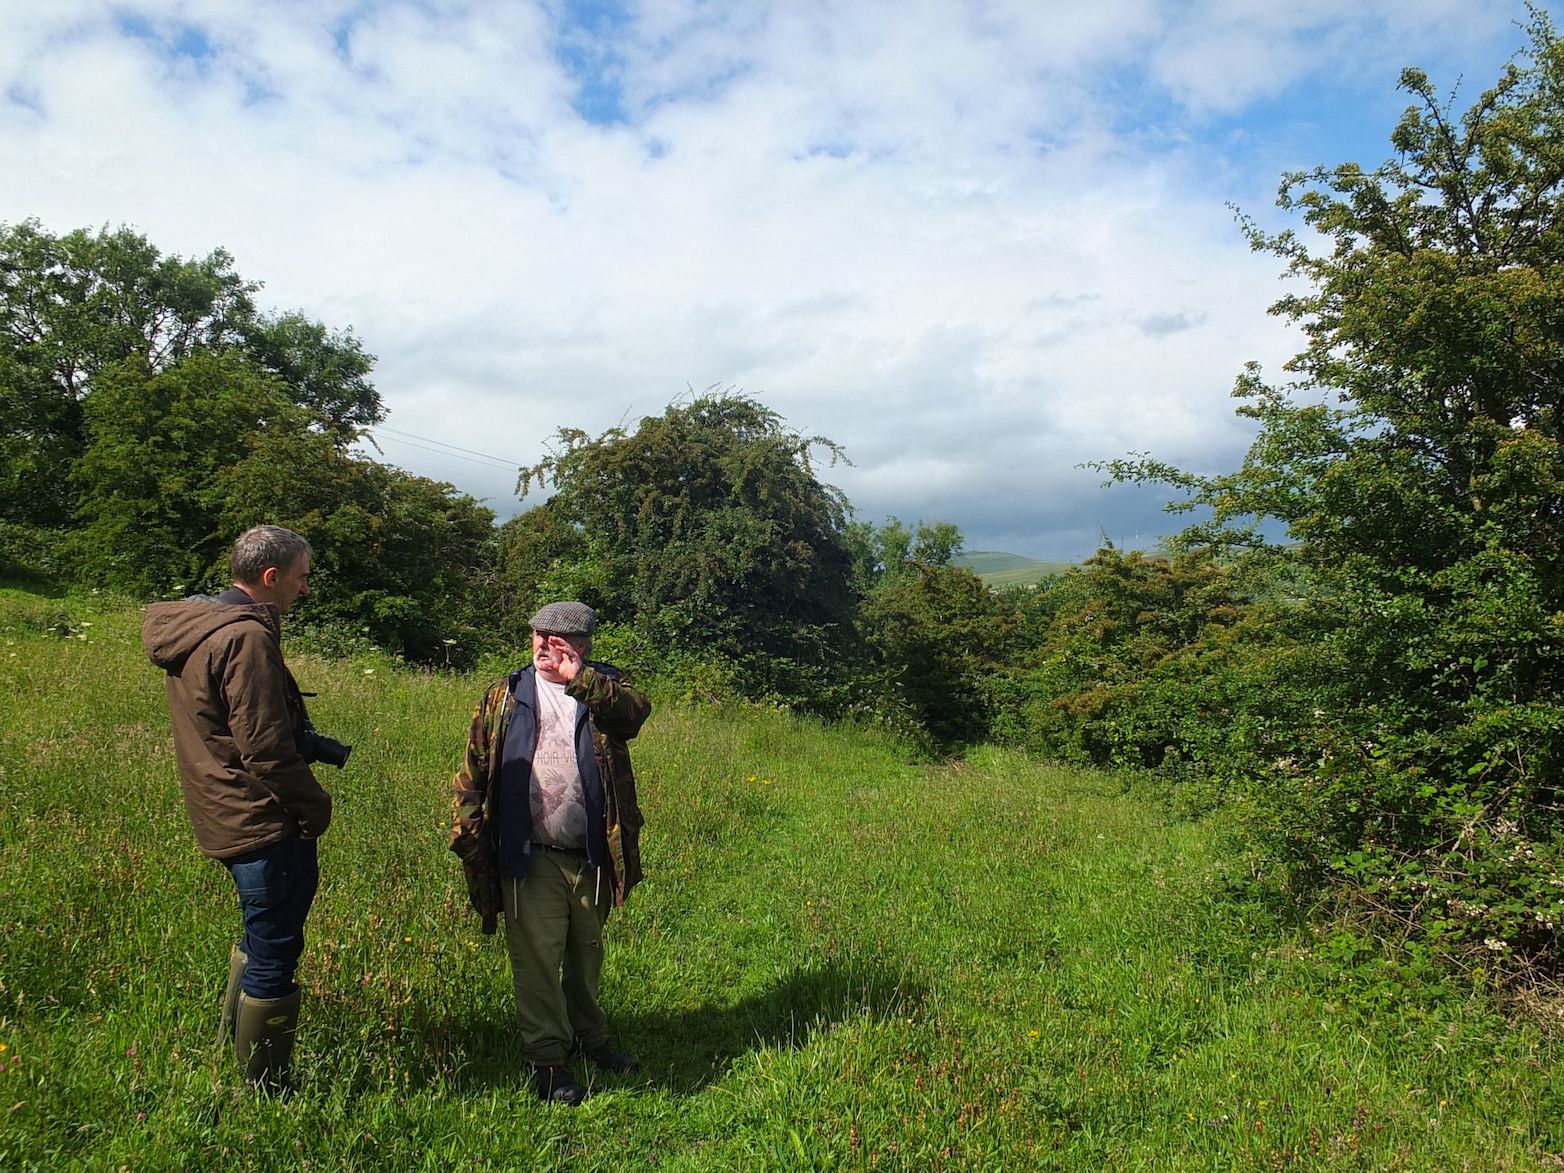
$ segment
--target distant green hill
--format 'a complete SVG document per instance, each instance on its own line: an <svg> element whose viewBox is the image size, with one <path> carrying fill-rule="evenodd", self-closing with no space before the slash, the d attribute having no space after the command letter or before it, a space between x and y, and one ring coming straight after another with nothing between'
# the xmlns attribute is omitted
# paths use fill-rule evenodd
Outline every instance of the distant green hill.
<svg viewBox="0 0 1564 1173"><path fill-rule="evenodd" d="M1062 574L1072 567L1072 563L1042 561L1002 552L978 551L966 551L954 559L955 563L966 567L976 573L991 587L998 587L1034 584L1051 575Z"/></svg>

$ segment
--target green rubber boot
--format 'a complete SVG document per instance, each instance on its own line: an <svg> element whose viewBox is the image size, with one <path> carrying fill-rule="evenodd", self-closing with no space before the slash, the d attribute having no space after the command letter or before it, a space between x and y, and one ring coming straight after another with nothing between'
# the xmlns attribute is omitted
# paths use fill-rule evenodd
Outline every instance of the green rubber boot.
<svg viewBox="0 0 1564 1173"><path fill-rule="evenodd" d="M239 947L233 946L230 955L230 967L221 1009L218 1045L221 1046L233 1039L238 998L241 991L241 980L247 965L248 957Z"/></svg>
<svg viewBox="0 0 1564 1173"><path fill-rule="evenodd" d="M299 990L278 999L256 999L241 990L237 999L235 1019L235 1053L239 1065L249 1083L264 1091L285 1095L291 1092L291 1057L296 1033L301 994Z"/></svg>

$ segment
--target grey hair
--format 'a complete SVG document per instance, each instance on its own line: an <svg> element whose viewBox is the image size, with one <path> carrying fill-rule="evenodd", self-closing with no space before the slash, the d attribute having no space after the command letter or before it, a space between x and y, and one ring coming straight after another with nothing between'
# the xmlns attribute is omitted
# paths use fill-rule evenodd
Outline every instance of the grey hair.
<svg viewBox="0 0 1564 1173"><path fill-rule="evenodd" d="M234 543L231 558L232 575L235 583L258 583L267 567L275 567L285 571L292 568L302 556L313 553L310 544L300 535L283 527L272 525L258 525L244 532Z"/></svg>

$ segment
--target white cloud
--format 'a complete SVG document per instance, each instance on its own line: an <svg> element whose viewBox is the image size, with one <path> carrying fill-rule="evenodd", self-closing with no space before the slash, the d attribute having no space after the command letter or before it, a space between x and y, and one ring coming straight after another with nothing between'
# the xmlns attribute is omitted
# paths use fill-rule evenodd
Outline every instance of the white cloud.
<svg viewBox="0 0 1564 1173"><path fill-rule="evenodd" d="M1186 5L1166 6L1158 23L1159 35L1149 54L1150 72L1181 104L1198 109L1230 111L1256 99L1276 97L1310 76L1345 79L1356 76L1374 87L1393 85L1403 66L1464 54L1501 42L1514 44L1512 21L1525 16L1523 6L1475 5L1466 0L1313 0L1305 4L1279 4L1266 0L1206 0Z"/></svg>
<svg viewBox="0 0 1564 1173"><path fill-rule="evenodd" d="M1265 208L1290 141L1288 125L1243 121L1253 102L1339 97L1360 68L1443 61L1491 81L1517 15L1448 0L1323 0L1300 9L1253 0L1118 0L1102 3L731 3L643 0L604 43L585 47L557 3L245 3L240 0L32 5L0 0L0 148L9 162L0 220L38 216L50 230L129 222L165 251L191 255L226 246L269 303L353 328L380 360L376 377L397 431L530 464L562 424L596 431L658 412L687 386L740 386L801 428L843 442L856 465L828 471L866 516L956 520L974 545L1056 557L1088 554L1102 528L1118 539L1168 530L1151 493L1107 490L1077 464L1137 450L1212 470L1233 464L1245 445L1227 393L1244 360L1259 358L1274 371L1296 341L1263 311L1278 292L1276 261L1249 254L1222 202ZM510 509L515 475L406 446L386 434L386 457ZM625 120L605 127L582 120L570 60L594 62L597 100L614 99Z"/></svg>

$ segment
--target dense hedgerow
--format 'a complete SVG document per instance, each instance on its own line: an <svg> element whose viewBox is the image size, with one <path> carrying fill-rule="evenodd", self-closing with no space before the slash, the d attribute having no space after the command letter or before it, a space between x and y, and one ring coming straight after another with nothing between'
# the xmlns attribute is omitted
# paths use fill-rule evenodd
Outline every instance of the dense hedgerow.
<svg viewBox="0 0 1564 1173"><path fill-rule="evenodd" d="M1303 237L1246 227L1255 248L1278 255L1305 287L1272 308L1303 328L1309 345L1287 365L1297 381L1278 389L1249 368L1234 391L1259 433L1238 472L1201 478L1146 458L1110 463L1115 476L1171 483L1211 516L1176 539L1172 561L1130 576L1147 609L1128 617L1112 612L1111 562L1088 573L1093 599L1059 625L1037 671L1075 689L1056 693L1039 731L1089 759L1196 757L1240 799L1261 852L1300 879L1339 878L1379 917L1384 932L1423 950L1481 960L1487 971L1544 972L1557 967L1563 898L1560 771L1564 764L1564 329L1564 147L1555 130L1564 114L1564 49L1544 13L1533 12L1531 52L1461 115L1441 103L1427 76L1409 69L1401 81L1414 100L1391 138L1398 154L1373 172L1352 164L1286 176L1280 201L1327 242L1317 253ZM1197 600L1195 629L1177 627L1177 599L1142 598L1184 576ZM1199 599L1195 568L1227 590ZM1268 543L1264 522L1285 527L1286 545ZM1080 658L1101 650L1103 672Z"/></svg>

